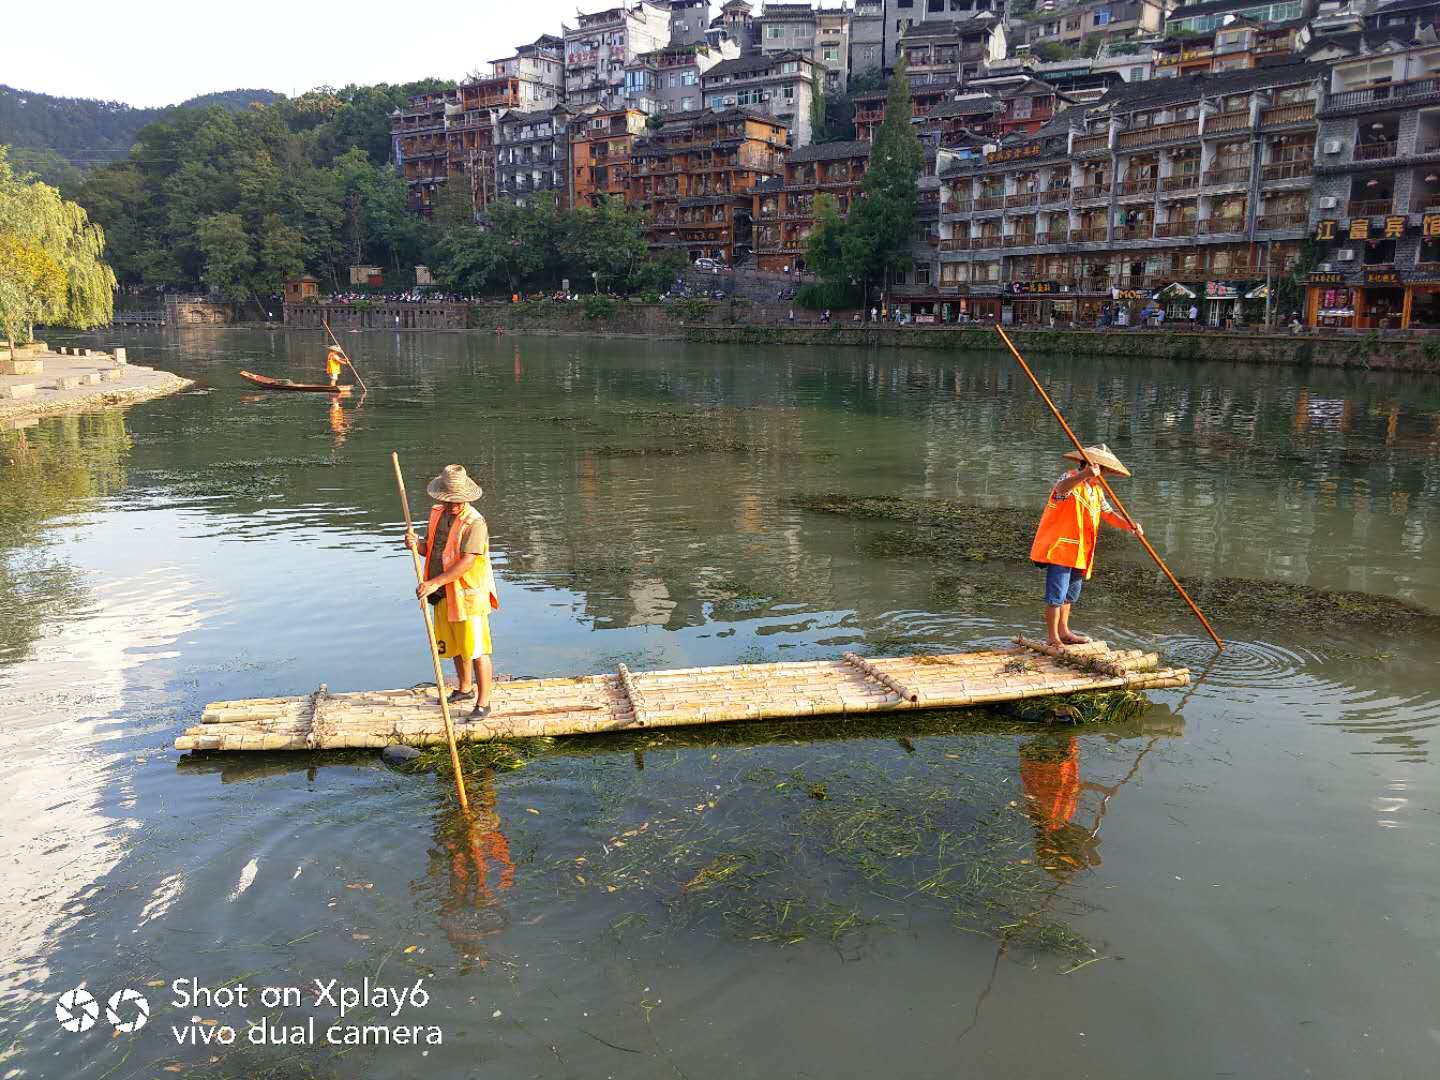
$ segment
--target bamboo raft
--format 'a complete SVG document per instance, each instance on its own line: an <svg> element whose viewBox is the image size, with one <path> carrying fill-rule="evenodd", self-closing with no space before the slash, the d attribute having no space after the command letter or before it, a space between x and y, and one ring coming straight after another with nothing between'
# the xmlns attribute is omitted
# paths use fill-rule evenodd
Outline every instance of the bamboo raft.
<svg viewBox="0 0 1440 1080"><path fill-rule="evenodd" d="M869 660L848 652L839 660L779 663L633 672L622 664L614 674L495 682L489 716L478 721L456 716L457 741L603 733L735 721L965 707L1098 690L1171 688L1188 684L1188 669L1161 667L1156 654L1135 650L1113 651L1102 641L1061 651L1019 637L1014 648ZM311 695L216 702L206 707L200 721L176 739L176 749L194 751L259 751L379 748L396 743L418 746L444 744L445 736L435 687L333 694L323 685Z"/></svg>

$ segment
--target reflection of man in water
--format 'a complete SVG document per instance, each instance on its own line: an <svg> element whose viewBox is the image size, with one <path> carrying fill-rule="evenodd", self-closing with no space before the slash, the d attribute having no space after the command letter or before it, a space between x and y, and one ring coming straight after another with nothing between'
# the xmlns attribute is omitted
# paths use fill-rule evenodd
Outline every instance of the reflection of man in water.
<svg viewBox="0 0 1440 1080"><path fill-rule="evenodd" d="M438 850L432 851L431 877L445 876L447 889L439 905L437 921L461 959L461 972L468 971L473 962L483 966L490 956L485 939L506 929L508 918L493 890L509 890L514 884L514 867L498 813L493 770L485 769L480 776L477 796L472 796L469 822L459 811L442 820L437 831Z"/></svg>
<svg viewBox="0 0 1440 1080"><path fill-rule="evenodd" d="M342 446L346 440L349 428L349 422L337 397L331 399L328 417L330 427L334 436L334 444L337 449Z"/></svg>
<svg viewBox="0 0 1440 1080"><path fill-rule="evenodd" d="M1019 747L1020 771L1026 811L1035 829L1037 863L1059 880L1068 881L1080 869L1100 865L1098 830L1090 830L1073 822L1082 790L1107 790L1096 785L1081 782L1079 770L1079 743L1076 737L1041 736Z"/></svg>

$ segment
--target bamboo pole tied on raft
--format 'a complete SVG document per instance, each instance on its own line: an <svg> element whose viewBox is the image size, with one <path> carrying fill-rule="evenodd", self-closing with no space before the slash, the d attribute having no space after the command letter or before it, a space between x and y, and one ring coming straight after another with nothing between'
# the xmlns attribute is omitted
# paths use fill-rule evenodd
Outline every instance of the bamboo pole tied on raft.
<svg viewBox="0 0 1440 1080"><path fill-rule="evenodd" d="M336 348L340 351L357 382L362 388L362 393L368 394L368 388L359 374L352 360L331 329L328 324L328 320L322 316L322 324Z"/></svg>
<svg viewBox="0 0 1440 1080"><path fill-rule="evenodd" d="M1002 327L998 325L994 328L1054 416L1079 453L1085 465L1089 466L1094 464L1082 444L1025 360ZM1136 532L1136 537L1199 621L1220 650L1224 650L1225 644L1212 627L1208 620L1146 537ZM1104 477L1102 472L1097 478L1109 500L1126 522L1133 528L1137 524Z"/></svg>
<svg viewBox="0 0 1440 1080"><path fill-rule="evenodd" d="M432 659L443 723L454 775L457 795L461 809L468 817L469 804L459 757L454 728L449 710L448 689L441 660L435 643L429 601L424 597L419 597L419 604L425 629L427 643ZM403 509L407 533L413 530L407 494L397 452L392 452L392 460ZM411 549L412 560L418 585L425 581L424 571L418 551Z"/></svg>

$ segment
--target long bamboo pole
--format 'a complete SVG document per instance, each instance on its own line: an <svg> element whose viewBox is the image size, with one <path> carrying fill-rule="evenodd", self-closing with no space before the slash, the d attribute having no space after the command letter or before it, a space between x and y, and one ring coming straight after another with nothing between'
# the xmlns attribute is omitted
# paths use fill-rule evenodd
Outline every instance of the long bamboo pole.
<svg viewBox="0 0 1440 1080"><path fill-rule="evenodd" d="M996 325L995 329L1011 353L1080 454L1086 466L1093 464L1083 445L1005 331L1002 326ZM1196 604L1145 536L1137 532L1137 537L1145 549L1201 623L1220 651L1225 649L1225 645ZM1102 475L1097 477L1108 498L1124 519L1133 527L1136 523Z"/></svg>
<svg viewBox="0 0 1440 1080"><path fill-rule="evenodd" d="M462 772L454 730L448 706L448 689L441 660L434 639L429 601L421 596L419 603L433 665L445 733L450 755L460 807L468 817L469 805ZM397 452L392 452L392 460L405 518L407 533L413 529L407 494ZM424 572L418 551L411 549L417 584L423 583L425 579Z"/></svg>
<svg viewBox="0 0 1440 1080"><path fill-rule="evenodd" d="M368 394L368 388L359 374L353 362L328 325L328 320L322 316L322 324L336 347L344 357L356 380L362 388L362 393Z"/></svg>

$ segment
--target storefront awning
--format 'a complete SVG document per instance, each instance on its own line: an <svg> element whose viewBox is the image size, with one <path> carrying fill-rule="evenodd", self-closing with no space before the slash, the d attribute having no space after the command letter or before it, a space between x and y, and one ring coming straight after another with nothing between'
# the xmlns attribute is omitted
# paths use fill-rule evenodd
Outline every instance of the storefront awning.
<svg viewBox="0 0 1440 1080"><path fill-rule="evenodd" d="M1249 300L1264 300L1268 298L1269 292L1269 284L1261 284L1245 294L1244 299Z"/></svg>
<svg viewBox="0 0 1440 1080"><path fill-rule="evenodd" d="M1190 299L1194 299L1197 294L1180 282L1173 282L1154 293L1153 299L1158 300L1176 297Z"/></svg>

